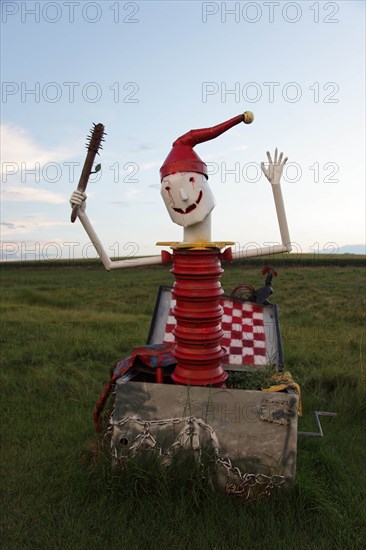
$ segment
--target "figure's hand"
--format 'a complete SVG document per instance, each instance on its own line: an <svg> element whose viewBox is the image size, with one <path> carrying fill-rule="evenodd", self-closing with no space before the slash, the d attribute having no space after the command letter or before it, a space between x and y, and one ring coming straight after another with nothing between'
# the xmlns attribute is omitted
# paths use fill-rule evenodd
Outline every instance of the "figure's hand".
<svg viewBox="0 0 366 550"><path fill-rule="evenodd" d="M70 198L70 203L72 208L74 208L74 206L78 206L79 207L81 211L85 211L86 205L86 200L87 196L85 192L83 192L76 190L76 192L75 190Z"/></svg>
<svg viewBox="0 0 366 550"><path fill-rule="evenodd" d="M264 174L269 181L272 185L276 185L280 184L280 181L284 165L287 163L288 157L283 158L283 153L281 152L278 158L278 150L276 147L274 157L274 161L272 161L271 155L267 150L267 156L269 164L266 168L264 162L261 163L261 168Z"/></svg>

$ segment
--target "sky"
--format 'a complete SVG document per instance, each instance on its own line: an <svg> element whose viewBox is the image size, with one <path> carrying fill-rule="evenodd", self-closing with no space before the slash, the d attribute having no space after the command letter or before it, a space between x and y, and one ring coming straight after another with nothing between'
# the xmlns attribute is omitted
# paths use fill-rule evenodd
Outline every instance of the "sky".
<svg viewBox="0 0 366 550"><path fill-rule="evenodd" d="M93 122L105 124L107 136L98 160L103 170L90 178L87 190L87 214L111 257L161 253L156 241L182 241L182 228L172 223L160 194L159 169L171 149L173 141L191 129L210 127L249 110L256 116L252 125L240 124L214 140L196 146L195 151L208 164L209 180L217 204L212 214L212 239L236 242L235 250L281 242L270 184L260 172L260 163L267 160L266 151L278 147L289 159L282 178L282 188L293 251L333 254L345 246L365 244L365 3L361 1L236 2L162 1L77 1L1 2L2 49L1 60L1 261L91 257L96 256L79 221L70 223L70 194L76 189L86 155L85 142Z"/></svg>

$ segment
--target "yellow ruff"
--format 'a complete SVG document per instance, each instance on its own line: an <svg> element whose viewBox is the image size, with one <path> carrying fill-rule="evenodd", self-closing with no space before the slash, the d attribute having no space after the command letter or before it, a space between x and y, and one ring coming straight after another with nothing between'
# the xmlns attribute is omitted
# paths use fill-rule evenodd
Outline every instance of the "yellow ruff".
<svg viewBox="0 0 366 550"><path fill-rule="evenodd" d="M217 241L213 242L207 241L201 240L203 241L197 241L192 243L172 242L157 242L156 245L159 246L168 246L174 249L188 249L199 250L222 249L230 245L234 245L236 242L228 241Z"/></svg>

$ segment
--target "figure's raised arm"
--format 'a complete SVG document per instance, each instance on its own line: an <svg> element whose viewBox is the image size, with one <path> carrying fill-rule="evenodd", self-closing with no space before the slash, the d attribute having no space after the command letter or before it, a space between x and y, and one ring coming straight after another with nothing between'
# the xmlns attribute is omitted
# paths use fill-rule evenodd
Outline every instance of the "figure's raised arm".
<svg viewBox="0 0 366 550"><path fill-rule="evenodd" d="M289 233L280 182L283 170L284 167L288 159L288 157L283 158L283 153L281 152L278 156L278 150L276 147L273 160L269 150L267 153L268 163L261 162L261 168L263 173L270 183L272 188L281 238L282 244L252 249L245 251L233 252L233 258L245 258L264 255L280 253L290 252L292 248Z"/></svg>
<svg viewBox="0 0 366 550"><path fill-rule="evenodd" d="M162 263L161 256L156 256L124 260L112 261L106 251L94 230L86 213L86 200L87 196L85 192L89 179L90 175L100 170L101 164L97 165L93 173L92 168L95 157L101 147L101 142L104 141L104 126L101 124L94 125L91 135L88 137L87 150L88 150L84 165L77 189L73 193L70 199L70 203L72 208L71 220L73 223L78 216L92 243L103 263L104 267L108 270L129 267L136 267L146 265L154 265Z"/></svg>
<svg viewBox="0 0 366 550"><path fill-rule="evenodd" d="M277 215L281 237L282 245L287 249L283 252L291 252L291 244L283 199L280 182L284 166L288 160L288 156L283 159L283 152L278 157L278 150L276 147L273 161L270 153L267 151L268 164L267 168L263 162L261 164L262 171L271 184Z"/></svg>

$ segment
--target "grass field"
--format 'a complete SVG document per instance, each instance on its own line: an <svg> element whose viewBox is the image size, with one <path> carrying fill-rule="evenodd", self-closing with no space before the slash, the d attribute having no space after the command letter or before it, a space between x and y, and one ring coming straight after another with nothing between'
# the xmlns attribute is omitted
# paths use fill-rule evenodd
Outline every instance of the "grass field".
<svg viewBox="0 0 366 550"><path fill-rule="evenodd" d="M211 491L201 472L194 471L186 478L168 473L137 469L123 476L111 473L109 458L101 451L92 423L92 409L108 378L110 366L130 352L131 348L146 341L158 285L173 283L168 267L127 269L108 273L94 262L5 264L1 270L1 386L2 462L1 475L2 547L6 549L189 549L283 549L287 548L323 550L365 548L365 419L366 401L365 346L365 259L349 256L321 260L290 257L273 262L280 275L274 280L275 293L271 301L279 304L285 366L302 386L304 414L298 425L301 431L315 431L312 410L336 411L336 418L322 420L325 438L299 438L297 479L293 487L285 491L277 490L268 501L249 504L239 500L231 500ZM259 265L264 263L257 260L225 267L222 283L226 292L244 281L260 287L263 281Z"/></svg>

